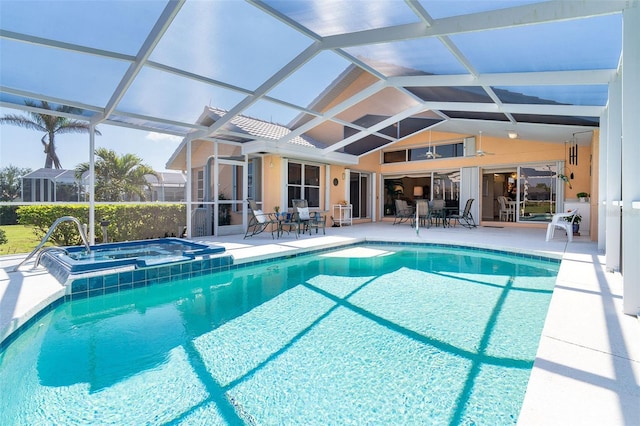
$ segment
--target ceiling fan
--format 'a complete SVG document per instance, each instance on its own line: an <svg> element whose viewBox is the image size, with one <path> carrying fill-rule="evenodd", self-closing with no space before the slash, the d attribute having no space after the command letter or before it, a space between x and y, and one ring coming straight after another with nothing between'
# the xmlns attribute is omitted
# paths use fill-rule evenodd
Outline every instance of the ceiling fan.
<svg viewBox="0 0 640 426"><path fill-rule="evenodd" d="M423 155L428 159L440 158L440 155L435 153L435 150L432 150L431 141L431 130L429 130L429 143L427 152Z"/></svg>
<svg viewBox="0 0 640 426"><path fill-rule="evenodd" d="M482 150L482 131L479 131L479 138L478 149L476 152L476 156L493 155L494 153L489 152Z"/></svg>

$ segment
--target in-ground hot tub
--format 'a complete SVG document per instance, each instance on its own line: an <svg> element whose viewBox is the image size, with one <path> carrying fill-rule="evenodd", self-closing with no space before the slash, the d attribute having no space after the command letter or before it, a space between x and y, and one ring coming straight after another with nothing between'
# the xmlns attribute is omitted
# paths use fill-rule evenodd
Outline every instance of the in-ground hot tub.
<svg viewBox="0 0 640 426"><path fill-rule="evenodd" d="M162 238L158 239L102 244L91 247L91 252L87 253L86 248L81 246L66 247L60 250L54 250L43 253L40 263L63 284L67 283L70 279L85 276L109 273L119 271L158 267L184 262L210 259L225 253L224 247L201 244L176 238Z"/></svg>

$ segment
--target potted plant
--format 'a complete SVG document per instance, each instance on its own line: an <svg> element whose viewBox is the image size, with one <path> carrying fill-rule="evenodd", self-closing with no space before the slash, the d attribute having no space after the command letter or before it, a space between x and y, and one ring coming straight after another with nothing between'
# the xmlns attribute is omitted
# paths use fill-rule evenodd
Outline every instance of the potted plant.
<svg viewBox="0 0 640 426"><path fill-rule="evenodd" d="M274 209L276 219L280 218L279 217L279 213L280 209L279 205L275 205L273 209ZM283 212L283 216L284 218L284 214Z"/></svg>
<svg viewBox="0 0 640 426"><path fill-rule="evenodd" d="M589 198L589 194L585 192L580 192L578 193L577 194L578 199L579 197L580 202L586 202L587 198L588 196Z"/></svg>
<svg viewBox="0 0 640 426"><path fill-rule="evenodd" d="M572 228L574 236L575 235L579 235L579 231L580 223L582 219L581 215L577 212L574 218L570 217L568 217L562 218L566 221L572 222L571 221L573 220Z"/></svg>

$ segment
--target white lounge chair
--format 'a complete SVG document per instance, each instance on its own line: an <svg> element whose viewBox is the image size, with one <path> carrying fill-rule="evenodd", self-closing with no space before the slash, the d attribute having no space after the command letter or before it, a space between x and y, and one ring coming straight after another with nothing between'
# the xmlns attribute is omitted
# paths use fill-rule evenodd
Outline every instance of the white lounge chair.
<svg viewBox="0 0 640 426"><path fill-rule="evenodd" d="M554 237L554 232L556 228L561 228L565 230L567 234L569 242L571 242L573 237L573 223L578 212L577 208L565 213L557 213L553 215L552 220L547 227L546 237L546 241L548 241Z"/></svg>

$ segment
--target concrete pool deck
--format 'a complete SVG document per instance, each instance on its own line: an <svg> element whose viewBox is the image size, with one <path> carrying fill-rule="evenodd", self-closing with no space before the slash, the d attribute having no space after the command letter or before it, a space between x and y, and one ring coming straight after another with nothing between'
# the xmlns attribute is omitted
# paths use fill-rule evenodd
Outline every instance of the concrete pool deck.
<svg viewBox="0 0 640 426"><path fill-rule="evenodd" d="M301 236L298 240L291 234L275 240L267 232L244 240L241 235L197 238L193 241L224 246L237 263L285 255L289 253L371 239L399 242L423 242L467 245L561 257L562 261L518 424L523 425L640 425L640 319L622 314L622 281L619 274L605 272L604 257L598 253L597 244L586 237L575 237L571 244L559 231L553 241L545 242L545 229L481 227L470 230L459 226L455 228L421 228L419 234L407 224L393 225L387 222L326 229L326 235ZM42 308L61 296L65 289L43 270L10 272L25 255L0 256L0 340L8 335Z"/></svg>

